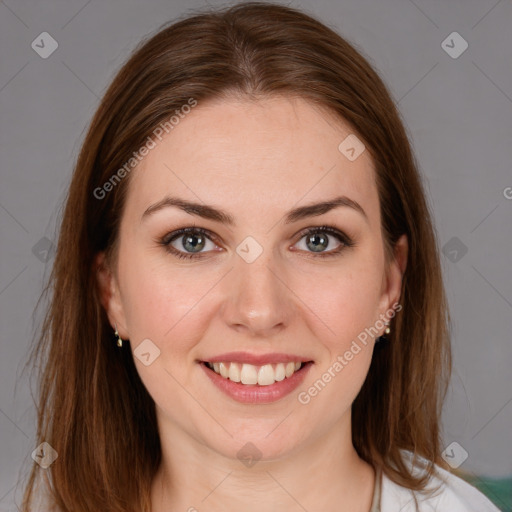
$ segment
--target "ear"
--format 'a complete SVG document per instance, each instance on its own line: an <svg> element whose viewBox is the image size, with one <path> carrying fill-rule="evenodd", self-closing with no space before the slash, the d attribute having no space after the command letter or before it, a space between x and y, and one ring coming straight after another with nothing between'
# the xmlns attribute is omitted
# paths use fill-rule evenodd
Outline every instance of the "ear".
<svg viewBox="0 0 512 512"><path fill-rule="evenodd" d="M117 325L117 330L121 338L125 339L129 338L126 326L126 321L123 306L121 300L119 288L116 276L108 261L104 252L101 252L96 255L94 263L95 267L95 271L101 303L107 314L110 324L114 330Z"/></svg>
<svg viewBox="0 0 512 512"><path fill-rule="evenodd" d="M383 288L381 300L381 313L384 314L391 309L394 309L393 305L398 303L400 299L402 284L402 279L406 269L408 254L408 240L405 234L399 238L394 247L393 254L393 258L387 265L386 272L383 283Z"/></svg>

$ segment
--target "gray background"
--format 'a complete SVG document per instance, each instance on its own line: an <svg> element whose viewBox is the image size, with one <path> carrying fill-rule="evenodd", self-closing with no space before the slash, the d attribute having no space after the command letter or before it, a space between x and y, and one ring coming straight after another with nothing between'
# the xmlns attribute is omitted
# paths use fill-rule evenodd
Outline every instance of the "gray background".
<svg viewBox="0 0 512 512"><path fill-rule="evenodd" d="M357 46L381 74L398 103L424 176L443 252L442 261L453 319L454 371L450 393L444 409L444 446L456 441L454 456L469 455L460 468L479 475L512 476L512 388L511 381L512 283L510 267L512 221L512 3L504 0L451 0L447 2L420 0L296 0L291 4L319 17ZM26 373L20 373L39 319L31 316L52 262L51 241L55 242L58 214L85 130L110 80L142 37L156 30L163 22L207 3L198 1L130 0L58 0L52 1L0 0L0 126L2 155L0 205L1 254L0 283L1 324L0 381L0 510L9 510L20 491L14 488L21 468L26 472L35 443L34 410ZM44 60L30 46L42 32L48 32L59 43L56 51ZM442 42L456 30L470 46L457 58L453 58L442 48ZM461 43L448 39L447 44L458 50Z"/></svg>

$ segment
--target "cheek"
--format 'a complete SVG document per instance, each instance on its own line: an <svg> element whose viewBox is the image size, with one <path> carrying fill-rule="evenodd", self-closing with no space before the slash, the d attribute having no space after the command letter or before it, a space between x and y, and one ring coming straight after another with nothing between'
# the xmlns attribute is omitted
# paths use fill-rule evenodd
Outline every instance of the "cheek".
<svg viewBox="0 0 512 512"><path fill-rule="evenodd" d="M314 293L309 294L313 312L306 313L311 331L326 333L316 338L323 346L322 357L311 374L299 391L298 400L308 412L308 418L323 418L323 428L327 429L341 417L350 408L366 378L371 362L376 331L372 329L379 317L377 312L379 303L382 275L379 271L379 264L374 260L370 263L361 259L358 263L340 270L321 280L318 275L315 281L318 286L313 287Z"/></svg>
<svg viewBox="0 0 512 512"><path fill-rule="evenodd" d="M156 263L146 256L145 260L139 259L134 254L125 261L127 271L123 293L125 310L135 364L141 380L157 405L171 415L176 423L187 422L184 418L202 415L201 411L194 409L194 402L185 390L193 390L198 376L198 372L202 371L195 361L197 346L204 337L209 323L208 312L211 308L208 301L210 291L221 276L206 272L199 273L190 266L189 268L169 265L160 261ZM152 359L154 353L159 355L147 366L136 355L143 352L139 347L147 347L147 338L158 348L149 345ZM181 411L178 415L174 416L173 410Z"/></svg>
<svg viewBox="0 0 512 512"><path fill-rule="evenodd" d="M197 341L205 323L205 308L208 301L204 300L208 293L222 276L220 272L202 272L189 265L180 266L169 262L161 254L151 257L147 250L138 254L137 250L126 254L124 258L120 258L119 269L125 273L120 278L123 283L123 305L133 349L144 339L148 338L152 340L171 357L190 349Z"/></svg>
<svg viewBox="0 0 512 512"><path fill-rule="evenodd" d="M373 326L379 317L378 311L381 298L383 271L383 263L369 251L367 255L361 252L354 254L327 270L323 268L307 274L307 278L299 279L291 286L310 308L303 309L312 324L318 324L313 332L325 332L326 336L321 338L328 347L330 351L342 349L367 328Z"/></svg>

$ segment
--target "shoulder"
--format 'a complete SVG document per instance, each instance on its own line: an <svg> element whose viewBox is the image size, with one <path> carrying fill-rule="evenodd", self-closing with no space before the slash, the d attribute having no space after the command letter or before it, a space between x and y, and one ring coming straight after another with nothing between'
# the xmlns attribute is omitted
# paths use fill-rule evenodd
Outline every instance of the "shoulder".
<svg viewBox="0 0 512 512"><path fill-rule="evenodd" d="M416 512L415 497L418 504L418 512L500 512L498 508L481 492L462 479L436 465L436 475L432 479L428 487L431 493L414 492L391 481L386 475L382 473L381 492L381 512ZM410 459L410 452L404 452L405 456ZM415 466L415 471L421 471L421 467Z"/></svg>

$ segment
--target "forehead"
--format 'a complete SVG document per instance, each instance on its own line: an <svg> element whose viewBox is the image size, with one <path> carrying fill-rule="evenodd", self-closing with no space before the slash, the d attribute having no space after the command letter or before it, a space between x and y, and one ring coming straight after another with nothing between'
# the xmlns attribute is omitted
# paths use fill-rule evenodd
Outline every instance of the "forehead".
<svg viewBox="0 0 512 512"><path fill-rule="evenodd" d="M367 150L351 162L339 148L341 142L354 135L349 124L304 99L285 97L273 97L258 100L224 99L200 103L188 114L181 118L179 124L159 141L132 173L127 210L143 211L152 203L160 200L167 194L178 195L187 199L215 204L235 213L236 218L245 212L248 218L272 212L281 212L295 205L329 199L343 194L363 204L368 215L378 214L378 197L375 183L373 163Z"/></svg>

